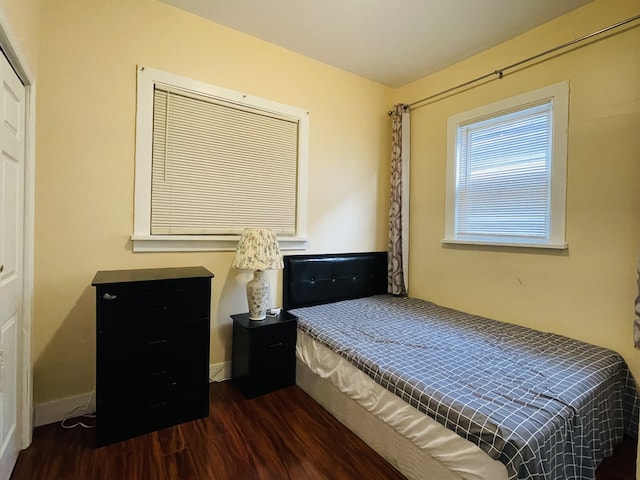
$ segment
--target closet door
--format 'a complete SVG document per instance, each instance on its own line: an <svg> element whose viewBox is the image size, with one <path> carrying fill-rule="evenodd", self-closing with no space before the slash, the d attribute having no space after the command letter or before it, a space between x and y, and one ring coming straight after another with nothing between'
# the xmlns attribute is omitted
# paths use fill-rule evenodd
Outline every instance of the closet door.
<svg viewBox="0 0 640 480"><path fill-rule="evenodd" d="M23 245L25 133L25 89L4 55L0 51L0 480L8 480L19 453L18 409L18 379L19 339L22 321L21 314L23 291Z"/></svg>

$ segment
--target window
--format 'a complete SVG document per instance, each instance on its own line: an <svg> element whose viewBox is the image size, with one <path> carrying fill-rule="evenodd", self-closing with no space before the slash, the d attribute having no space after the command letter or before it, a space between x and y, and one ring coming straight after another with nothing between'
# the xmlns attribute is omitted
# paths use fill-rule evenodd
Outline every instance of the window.
<svg viewBox="0 0 640 480"><path fill-rule="evenodd" d="M445 233L443 242L555 248L565 248L566 137L568 118L568 84L564 82L450 117L448 127L447 190Z"/></svg>
<svg viewBox="0 0 640 480"><path fill-rule="evenodd" d="M233 250L243 229L249 227L271 228L277 233L283 249L306 248L306 178L308 139L308 114L302 110L145 67L138 67L138 101L136 143L136 181L133 243L135 251Z"/></svg>

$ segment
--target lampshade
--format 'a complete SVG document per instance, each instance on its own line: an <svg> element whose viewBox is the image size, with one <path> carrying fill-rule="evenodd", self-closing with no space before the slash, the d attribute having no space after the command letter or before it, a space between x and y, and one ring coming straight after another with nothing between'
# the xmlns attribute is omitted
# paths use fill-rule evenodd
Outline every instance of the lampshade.
<svg viewBox="0 0 640 480"><path fill-rule="evenodd" d="M232 266L237 269L256 270L283 269L283 262L277 238L274 232L268 229L258 228L244 229L240 238Z"/></svg>

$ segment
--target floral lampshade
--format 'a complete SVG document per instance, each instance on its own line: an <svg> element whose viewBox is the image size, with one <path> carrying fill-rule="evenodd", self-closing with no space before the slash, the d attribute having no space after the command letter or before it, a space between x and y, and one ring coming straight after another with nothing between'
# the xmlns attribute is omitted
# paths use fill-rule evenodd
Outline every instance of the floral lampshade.
<svg viewBox="0 0 640 480"><path fill-rule="evenodd" d="M260 228L244 229L240 238L232 266L237 269L256 270L283 269L283 262L276 235L272 230Z"/></svg>

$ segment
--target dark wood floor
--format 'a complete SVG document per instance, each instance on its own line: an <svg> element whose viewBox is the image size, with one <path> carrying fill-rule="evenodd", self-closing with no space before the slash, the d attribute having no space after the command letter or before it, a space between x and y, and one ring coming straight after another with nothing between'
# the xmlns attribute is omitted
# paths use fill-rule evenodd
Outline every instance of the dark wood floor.
<svg viewBox="0 0 640 480"><path fill-rule="evenodd" d="M613 456L604 459L597 470L596 475L597 480L636 480L636 467L637 441L625 438L624 442L616 448Z"/></svg>
<svg viewBox="0 0 640 480"><path fill-rule="evenodd" d="M66 430L55 424L36 428L31 446L20 455L10 480L298 480L399 480L404 478L387 463L297 387L291 387L251 400L246 400L227 382L210 384L210 414L208 418L180 425L97 449L93 447L95 431L81 428ZM635 480L635 442L626 441L613 457L605 461L598 471L597 480Z"/></svg>

